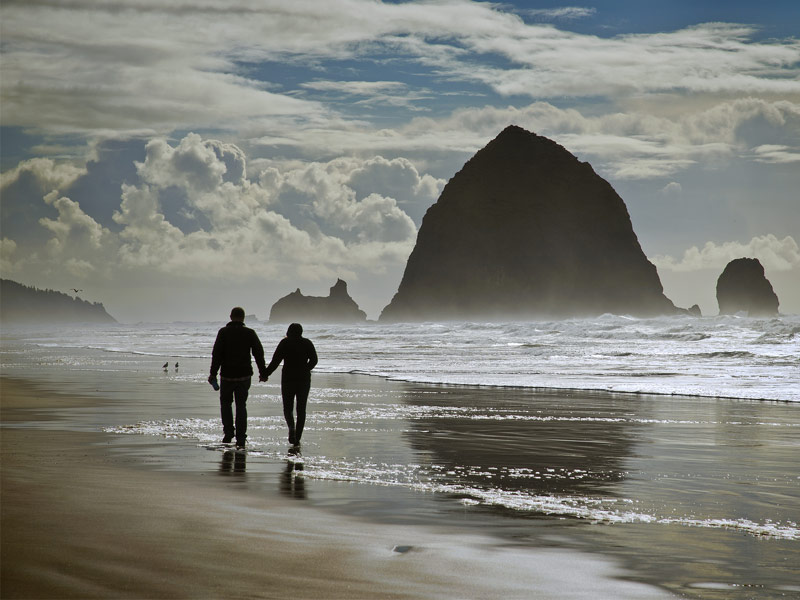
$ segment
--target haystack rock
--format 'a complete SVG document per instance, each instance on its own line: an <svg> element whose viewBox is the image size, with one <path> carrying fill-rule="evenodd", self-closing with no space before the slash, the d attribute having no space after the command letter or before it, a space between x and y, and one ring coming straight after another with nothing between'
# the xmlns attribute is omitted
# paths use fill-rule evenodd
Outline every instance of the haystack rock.
<svg viewBox="0 0 800 600"><path fill-rule="evenodd" d="M366 321L366 314L348 294L346 281L339 279L331 289L328 297L304 296L299 289L281 298L271 307L269 322L343 322Z"/></svg>
<svg viewBox="0 0 800 600"><path fill-rule="evenodd" d="M624 202L607 181L557 143L516 126L509 126L465 164L446 186L437 202L426 213L398 291L380 316L382 321L560 317L613 313L648 316L679 311L665 295L654 264L649 262L641 249Z"/></svg>
<svg viewBox="0 0 800 600"><path fill-rule="evenodd" d="M764 268L758 259L750 258L739 258L728 263L717 281L716 293L720 314L733 314L745 310L749 316L774 316L778 314L779 300L765 274Z"/></svg>

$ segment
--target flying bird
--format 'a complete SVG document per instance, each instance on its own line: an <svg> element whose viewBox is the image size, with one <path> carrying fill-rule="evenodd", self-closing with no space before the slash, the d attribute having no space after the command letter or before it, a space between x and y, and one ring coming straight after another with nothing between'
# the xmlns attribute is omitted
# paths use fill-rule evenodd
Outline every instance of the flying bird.
<svg viewBox="0 0 800 600"><path fill-rule="evenodd" d="M78 293L84 291L81 289L72 288L72 291L77 294Z"/></svg>

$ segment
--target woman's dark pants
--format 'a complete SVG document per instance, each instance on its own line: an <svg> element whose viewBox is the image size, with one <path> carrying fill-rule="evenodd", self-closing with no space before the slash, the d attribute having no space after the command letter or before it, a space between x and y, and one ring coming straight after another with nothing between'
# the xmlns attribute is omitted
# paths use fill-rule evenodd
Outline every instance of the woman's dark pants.
<svg viewBox="0 0 800 600"><path fill-rule="evenodd" d="M235 436L238 443L244 443L246 438L247 424L247 412L246 403L251 382L250 378L240 381L233 381L222 379L220 385L220 395L221 415L225 439L230 440ZM236 408L235 421L235 427L232 407L235 401Z"/></svg>
<svg viewBox="0 0 800 600"><path fill-rule="evenodd" d="M290 436L294 438L295 443L299 443L303 431L306 418L306 408L311 384L310 380L292 380L282 381L281 387L285 420L289 428ZM294 414L294 405L295 397L297 402L296 407L297 418L295 423Z"/></svg>

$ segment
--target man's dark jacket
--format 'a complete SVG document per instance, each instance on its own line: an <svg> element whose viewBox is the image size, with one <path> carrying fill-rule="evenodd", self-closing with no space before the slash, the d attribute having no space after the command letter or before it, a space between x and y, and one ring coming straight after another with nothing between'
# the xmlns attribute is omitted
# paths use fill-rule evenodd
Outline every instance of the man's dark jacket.
<svg viewBox="0 0 800 600"><path fill-rule="evenodd" d="M316 366L318 359L314 345L310 340L301 336L287 336L280 341L266 370L267 376L271 375L283 360L283 365L281 381L310 381L310 371Z"/></svg>
<svg viewBox="0 0 800 600"><path fill-rule="evenodd" d="M261 376L266 378L266 368L263 347L255 331L247 327L240 321L231 321L224 327L220 329L213 347L210 374L215 378L221 366L221 378L226 379L235 379L244 378L254 375L250 357L251 353L255 359Z"/></svg>

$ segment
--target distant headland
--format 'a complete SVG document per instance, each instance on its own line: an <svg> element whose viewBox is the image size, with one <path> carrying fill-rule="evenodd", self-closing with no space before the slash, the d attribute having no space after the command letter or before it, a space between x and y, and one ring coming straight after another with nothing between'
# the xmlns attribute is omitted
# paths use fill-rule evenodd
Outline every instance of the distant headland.
<svg viewBox="0 0 800 600"><path fill-rule="evenodd" d="M101 303L91 303L76 297L74 298L64 293L48 289L44 290L26 286L11 280L0 279L0 320L5 325L38 323L42 324L87 323L100 324L118 322L105 309Z"/></svg>

